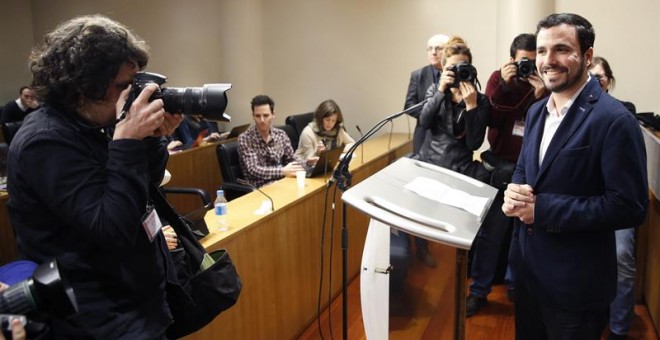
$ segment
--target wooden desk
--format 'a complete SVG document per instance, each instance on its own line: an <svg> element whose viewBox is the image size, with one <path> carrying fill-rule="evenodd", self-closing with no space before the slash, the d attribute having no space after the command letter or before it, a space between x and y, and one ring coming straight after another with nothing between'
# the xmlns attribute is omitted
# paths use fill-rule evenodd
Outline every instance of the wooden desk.
<svg viewBox="0 0 660 340"><path fill-rule="evenodd" d="M638 262L638 288L642 287L645 300L647 304L648 310L656 330L656 332L660 331L660 200L660 132L652 132L645 128L643 130L647 155L647 168L649 180L650 197L649 210L646 223L639 230L639 239L637 255ZM639 276L643 277L643 282L640 284ZM639 274L641 265L643 268Z"/></svg>
<svg viewBox="0 0 660 340"><path fill-rule="evenodd" d="M205 217L211 233L201 243L209 250L224 248L229 251L245 284L237 305L222 314L206 327L187 338L192 339L292 339L301 333L316 318L321 256L321 239L325 236L322 308L328 304L328 274L332 273L331 296L336 297L341 291L341 192L335 192L335 186L331 187L328 197L336 201L336 211L327 210L326 229L322 230L324 207L332 205L325 201L327 185L324 178L307 179L305 188L298 190L295 178L285 178L261 189L274 199L275 211L263 216L253 214L265 197L256 191L229 202L229 221L231 229L223 233L216 232L213 211ZM361 149L355 153L350 166L354 185L411 151L411 142L406 134L394 134L388 151L389 134L373 138L364 145L364 163L361 162ZM349 207L347 211L347 223L349 231L349 277L358 275L368 223L366 216ZM328 272L329 246L332 239L332 269ZM341 311L334 317L341 321ZM334 231L331 225L334 220Z"/></svg>

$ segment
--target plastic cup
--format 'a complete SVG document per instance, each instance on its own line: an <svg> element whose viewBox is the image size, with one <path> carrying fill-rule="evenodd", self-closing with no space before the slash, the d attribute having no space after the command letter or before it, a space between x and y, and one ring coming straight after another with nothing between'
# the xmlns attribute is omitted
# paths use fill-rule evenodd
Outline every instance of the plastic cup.
<svg viewBox="0 0 660 340"><path fill-rule="evenodd" d="M305 187L306 171L302 170L304 171L298 171L296 172L296 176L297 184L298 188L303 188Z"/></svg>

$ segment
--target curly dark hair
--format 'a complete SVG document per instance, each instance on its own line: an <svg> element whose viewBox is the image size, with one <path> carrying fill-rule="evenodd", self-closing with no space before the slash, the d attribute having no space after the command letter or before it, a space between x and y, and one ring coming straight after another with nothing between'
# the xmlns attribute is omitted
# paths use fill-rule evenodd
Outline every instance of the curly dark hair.
<svg viewBox="0 0 660 340"><path fill-rule="evenodd" d="M33 75L32 86L38 99L43 102L70 110L76 111L83 98L91 100L102 100L109 86L125 62L135 62L140 69L146 67L149 57L146 43L122 24L100 15L90 15L75 18L61 24L53 31L45 36L41 44L33 49L29 58L29 68Z"/></svg>

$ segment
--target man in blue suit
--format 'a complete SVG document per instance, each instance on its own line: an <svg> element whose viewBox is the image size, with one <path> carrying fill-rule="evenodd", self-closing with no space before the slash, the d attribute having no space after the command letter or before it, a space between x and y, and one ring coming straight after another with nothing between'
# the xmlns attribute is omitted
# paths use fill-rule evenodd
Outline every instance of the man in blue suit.
<svg viewBox="0 0 660 340"><path fill-rule="evenodd" d="M599 339L608 319L607 308L615 295L617 276L615 229L643 223L648 205L648 192L645 149L639 125L622 104L602 90L597 80L587 74L593 55L594 29L586 19L574 14L551 14L537 24L537 69L551 95L531 107L526 118L523 145L513 178L505 193L504 213L520 220L514 230L510 260L516 275L516 334L518 339Z"/></svg>

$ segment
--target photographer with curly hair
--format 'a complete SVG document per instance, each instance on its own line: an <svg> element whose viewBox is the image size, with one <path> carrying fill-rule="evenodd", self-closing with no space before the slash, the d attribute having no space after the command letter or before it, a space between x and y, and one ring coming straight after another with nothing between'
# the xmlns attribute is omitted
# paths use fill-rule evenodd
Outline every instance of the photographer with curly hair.
<svg viewBox="0 0 660 340"><path fill-rule="evenodd" d="M116 120L125 103L135 74L146 66L148 59L147 45L126 27L106 17L96 15L75 18L59 25L30 53L29 64L33 77L33 88L43 107L27 116L10 147L8 161L9 214L16 233L19 251L23 257L39 263L55 257L67 275L77 297L79 313L67 320L50 315L49 325L54 338L151 339L163 338L172 318L165 295L165 260L167 245L149 206L149 185L161 183L168 155L161 137L172 133L182 120L182 116L165 113L161 99L148 101L158 87L150 84L137 96L121 121Z"/></svg>

